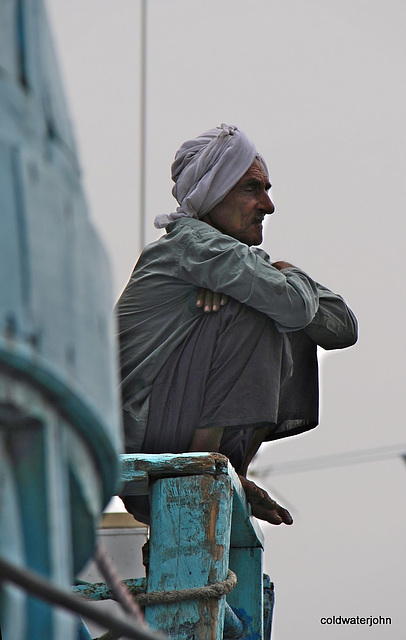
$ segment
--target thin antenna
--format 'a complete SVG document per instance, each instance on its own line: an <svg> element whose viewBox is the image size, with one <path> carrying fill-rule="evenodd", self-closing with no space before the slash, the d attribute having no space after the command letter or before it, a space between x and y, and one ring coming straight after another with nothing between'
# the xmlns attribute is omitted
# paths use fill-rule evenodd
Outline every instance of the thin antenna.
<svg viewBox="0 0 406 640"><path fill-rule="evenodd" d="M146 196L146 131L147 81L147 0L142 0L141 3L141 92L140 111L140 199L139 203L140 211L140 253L144 248L146 243L145 222Z"/></svg>

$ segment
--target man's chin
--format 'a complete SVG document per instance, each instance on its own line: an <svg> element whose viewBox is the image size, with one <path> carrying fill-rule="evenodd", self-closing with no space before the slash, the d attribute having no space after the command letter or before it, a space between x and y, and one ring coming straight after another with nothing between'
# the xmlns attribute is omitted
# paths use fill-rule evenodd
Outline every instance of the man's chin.
<svg viewBox="0 0 406 640"><path fill-rule="evenodd" d="M261 227L261 231L251 234L250 241L251 242L247 242L248 246L256 246L260 245L263 241L263 236L262 229Z"/></svg>
<svg viewBox="0 0 406 640"><path fill-rule="evenodd" d="M250 246L255 246L260 245L263 241L262 224L260 229L249 229L247 233L236 234L232 237L234 237L241 242Z"/></svg>

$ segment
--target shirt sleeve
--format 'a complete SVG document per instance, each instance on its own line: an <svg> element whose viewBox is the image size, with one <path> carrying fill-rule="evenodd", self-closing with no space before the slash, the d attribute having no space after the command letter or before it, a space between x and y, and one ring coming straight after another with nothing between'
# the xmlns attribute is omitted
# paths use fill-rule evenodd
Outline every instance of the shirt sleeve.
<svg viewBox="0 0 406 640"><path fill-rule="evenodd" d="M253 251L246 245L224 234L214 232L210 229L189 241L180 256L178 264L178 277L200 287L223 293L267 315L274 320L279 331L295 331L303 328L309 324L317 312L319 295L317 284L304 272L296 268L291 268L280 271L275 268L258 252Z"/></svg>
<svg viewBox="0 0 406 640"><path fill-rule="evenodd" d="M327 350L346 348L355 344L358 338L358 325L356 317L352 310L349 308L342 297L334 293L322 285L317 283L319 295L319 307L312 321L305 327L304 332L317 344Z"/></svg>

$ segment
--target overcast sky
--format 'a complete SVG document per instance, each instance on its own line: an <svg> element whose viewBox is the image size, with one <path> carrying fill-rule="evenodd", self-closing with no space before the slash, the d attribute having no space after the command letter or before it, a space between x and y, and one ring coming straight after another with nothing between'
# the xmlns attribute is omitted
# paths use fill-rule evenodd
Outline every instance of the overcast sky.
<svg viewBox="0 0 406 640"><path fill-rule="evenodd" d="M148 242L158 236L152 222L156 214L172 211L176 205L171 195L170 165L181 142L225 121L240 126L253 139L270 168L276 212L267 223L263 247L276 259L285 259L307 270L314 278L343 295L360 319L360 341L355 347L321 357L322 412L320 426L312 433L268 446L257 463L257 467L347 452L396 447L401 451L404 444L405 275L406 56L406 2L398 0L149 0L147 40L147 147L145 216ZM266 570L275 582L277 599L273 640L312 639L400 639L406 627L405 599L405 529L406 465L400 457L368 463L266 477L264 484L287 506L292 506L295 523L292 528L266 526ZM140 0L47 0L78 143L92 218L104 241L111 259L115 299L125 285L139 253L140 135ZM328 627L320 625L320 617L330 615L392 617L392 627Z"/></svg>

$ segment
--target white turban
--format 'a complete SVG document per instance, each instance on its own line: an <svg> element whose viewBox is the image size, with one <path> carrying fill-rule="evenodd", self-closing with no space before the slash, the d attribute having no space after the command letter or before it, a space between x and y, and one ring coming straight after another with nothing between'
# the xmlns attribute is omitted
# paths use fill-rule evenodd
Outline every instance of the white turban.
<svg viewBox="0 0 406 640"><path fill-rule="evenodd" d="M175 183L172 193L180 205L174 213L157 215L154 222L156 228L164 228L171 222L182 217L200 218L207 213L227 195L251 166L257 156L267 170L265 162L258 154L254 145L243 132L233 125L223 124L219 127L209 130L192 140L186 141L177 152L172 167L172 178Z"/></svg>

